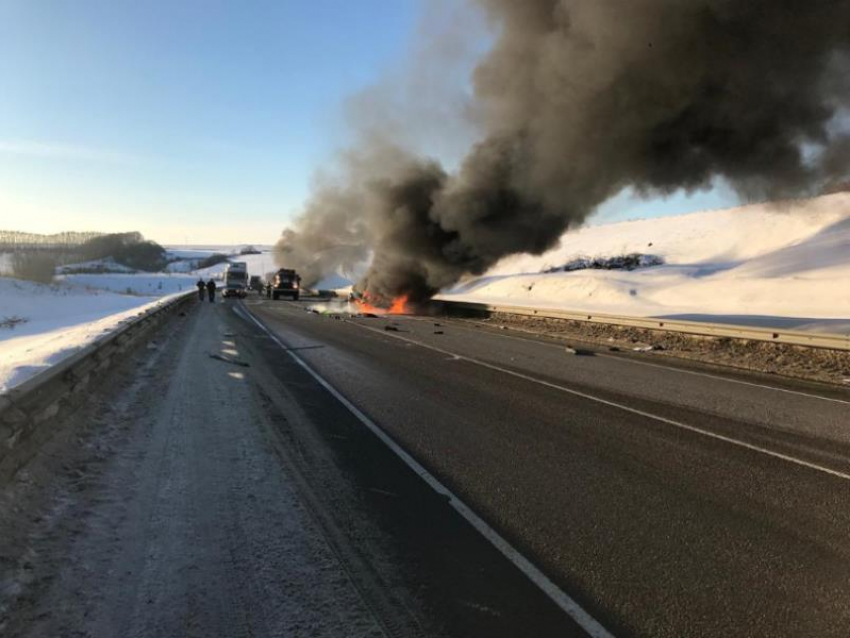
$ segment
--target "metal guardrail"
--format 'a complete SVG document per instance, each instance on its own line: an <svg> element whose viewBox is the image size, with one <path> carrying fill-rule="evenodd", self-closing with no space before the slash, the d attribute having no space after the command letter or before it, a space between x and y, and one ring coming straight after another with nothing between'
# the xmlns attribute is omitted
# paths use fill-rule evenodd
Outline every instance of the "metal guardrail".
<svg viewBox="0 0 850 638"><path fill-rule="evenodd" d="M166 318L170 312L179 308L198 293L188 292L142 312L113 331L8 391L0 395L0 483L15 473L51 435L51 422L64 406L75 403L94 379L113 364L116 356L125 352L153 327Z"/></svg>
<svg viewBox="0 0 850 638"><path fill-rule="evenodd" d="M674 332L702 336L724 337L820 348L850 351L850 335L818 333L696 321L626 316L534 307L455 301L437 298L436 300L447 308L486 313L502 313L545 318L551 318Z"/></svg>

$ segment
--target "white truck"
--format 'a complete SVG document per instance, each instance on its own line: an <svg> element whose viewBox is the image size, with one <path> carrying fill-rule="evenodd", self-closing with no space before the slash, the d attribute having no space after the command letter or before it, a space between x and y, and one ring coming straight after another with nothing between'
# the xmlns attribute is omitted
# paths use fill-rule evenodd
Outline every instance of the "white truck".
<svg viewBox="0 0 850 638"><path fill-rule="evenodd" d="M247 296L248 280L247 264L244 262L232 262L225 268L223 297L234 297L243 298Z"/></svg>

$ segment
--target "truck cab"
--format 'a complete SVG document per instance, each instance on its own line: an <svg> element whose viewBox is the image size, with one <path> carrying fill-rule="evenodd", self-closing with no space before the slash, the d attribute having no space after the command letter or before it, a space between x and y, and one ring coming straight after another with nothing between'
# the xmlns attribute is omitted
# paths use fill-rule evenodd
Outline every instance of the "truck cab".
<svg viewBox="0 0 850 638"><path fill-rule="evenodd" d="M265 287L263 283L262 278L258 275L252 275L249 280L249 284L248 286L249 290L253 290L259 292L261 295L264 291Z"/></svg>
<svg viewBox="0 0 850 638"><path fill-rule="evenodd" d="M266 287L267 297L276 300L283 296L291 296L293 300L298 301L300 294L300 283L301 279L295 270L289 269L280 269L270 277Z"/></svg>
<svg viewBox="0 0 850 638"><path fill-rule="evenodd" d="M244 298L247 294L248 275L247 270L247 264L244 262L230 262L226 268L224 275L224 289L222 293L223 297L233 297Z"/></svg>

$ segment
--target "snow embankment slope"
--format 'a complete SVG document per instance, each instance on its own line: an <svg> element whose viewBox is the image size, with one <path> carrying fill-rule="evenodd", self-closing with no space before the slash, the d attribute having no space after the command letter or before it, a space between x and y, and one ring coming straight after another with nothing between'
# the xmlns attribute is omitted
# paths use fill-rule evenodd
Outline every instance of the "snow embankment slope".
<svg viewBox="0 0 850 638"><path fill-rule="evenodd" d="M7 278L0 278L0 386L0 393L5 392L106 334L149 308L168 301L180 292L155 296L125 295L73 285L63 282L53 285L44 285Z"/></svg>
<svg viewBox="0 0 850 638"><path fill-rule="evenodd" d="M439 295L441 299L558 308L635 316L679 316L770 325L772 318L803 318L850 320L850 194L841 193L807 200L743 206L731 209L588 227L564 234L559 246L539 256L518 255L503 260L485 275L465 281ZM616 256L631 253L644 253L663 257L665 265L633 270L588 270L542 273L579 258ZM850 322L801 322L794 327L850 331Z"/></svg>
<svg viewBox="0 0 850 638"><path fill-rule="evenodd" d="M107 291L125 295L156 297L194 290L199 276L188 274L154 273L130 273L126 274L112 273L102 274L71 274L58 277L57 280L71 285L76 288L88 289L93 292Z"/></svg>

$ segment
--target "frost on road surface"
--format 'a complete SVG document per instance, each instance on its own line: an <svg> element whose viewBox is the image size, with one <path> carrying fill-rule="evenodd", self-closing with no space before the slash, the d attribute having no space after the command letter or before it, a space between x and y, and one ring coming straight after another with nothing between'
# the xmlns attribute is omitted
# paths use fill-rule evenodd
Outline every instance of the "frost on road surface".
<svg viewBox="0 0 850 638"><path fill-rule="evenodd" d="M226 306L202 304L160 336L165 340L134 355L135 359L98 394L94 404L81 410L39 457L0 492L0 636L382 636L383 632L299 495L273 446L247 379L251 370L209 358L209 352L240 353L223 320Z"/></svg>

